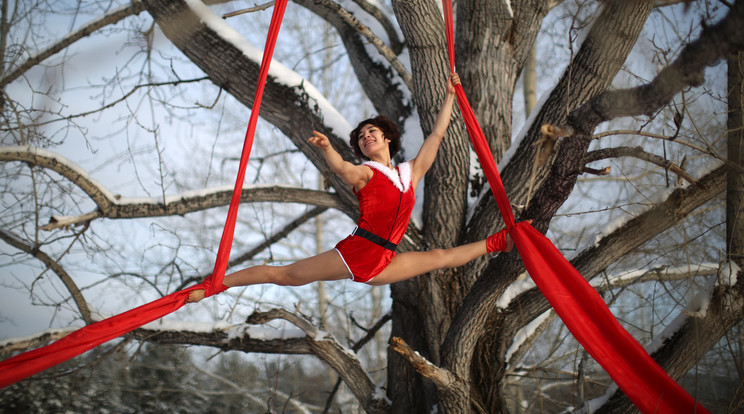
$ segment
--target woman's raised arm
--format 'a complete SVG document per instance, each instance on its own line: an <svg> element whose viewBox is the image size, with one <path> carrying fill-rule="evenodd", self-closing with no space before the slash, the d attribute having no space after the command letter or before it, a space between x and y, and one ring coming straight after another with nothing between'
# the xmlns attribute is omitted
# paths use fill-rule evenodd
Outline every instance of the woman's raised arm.
<svg viewBox="0 0 744 414"><path fill-rule="evenodd" d="M436 119L433 130L423 143L417 155L412 161L412 176L414 187L426 173L433 163L439 148L450 122L455 99L455 86L461 82L457 73L452 73L447 82L447 91L446 95Z"/></svg>

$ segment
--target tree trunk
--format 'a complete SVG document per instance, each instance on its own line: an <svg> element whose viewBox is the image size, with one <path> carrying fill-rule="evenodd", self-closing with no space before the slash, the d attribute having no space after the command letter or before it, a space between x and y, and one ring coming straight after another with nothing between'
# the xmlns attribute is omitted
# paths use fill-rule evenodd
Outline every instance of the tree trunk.
<svg viewBox="0 0 744 414"><path fill-rule="evenodd" d="M444 25L437 2L417 0L393 1L393 7L410 53L413 84L413 97L425 136L430 132L445 95L445 84L449 71L446 53ZM469 160L463 125L454 115L434 164L423 181L424 195L423 234L425 242L419 249L454 246L465 218ZM438 275L428 275L393 285L391 289L393 302L392 336L400 337L420 354L436 364L439 360L439 344L456 305L451 295L451 272L438 272ZM393 402L393 413L428 412L436 401L434 388L393 351L388 352L388 396ZM416 154L406 154L407 159Z"/></svg>
<svg viewBox="0 0 744 414"><path fill-rule="evenodd" d="M744 71L744 52L739 52L729 56L728 63L728 89L729 93L728 100L729 109L728 114L728 127L727 148L729 165L727 180L726 211L726 240L728 259L734 261L740 268L744 268L744 169L744 151L742 147L744 143L744 105L742 97L744 92L744 86L742 80L742 71Z"/></svg>
<svg viewBox="0 0 744 414"><path fill-rule="evenodd" d="M513 21L505 17L508 13L504 2L475 2L467 3L478 10L470 10L462 15L475 16L481 8L491 13L471 26L458 20L457 28L458 44L462 42L481 45L489 44L488 49L473 55L457 56L457 68L467 93L477 94L473 106L478 114L497 158L509 147L511 129L511 100L503 97L511 97L520 68L540 26L528 22L541 21L548 7L535 7L543 1L530 2L516 13ZM475 272L458 269L440 271L392 286L393 306L393 336L401 337L414 349L436 364L441 360L439 347L465 294L477 276ZM425 241L422 248L453 247L462 240L467 209L467 195L470 165L470 145L461 120L455 115L433 166L425 179L424 221L422 229ZM394 9L410 52L414 84L414 97L425 136L431 128L444 96L444 85L449 69L447 62L444 27L440 11L435 2L414 1L393 1ZM395 412L428 412L437 401L433 388L392 351L389 362L389 394ZM496 39L491 37L495 30L503 33ZM499 77L483 76L487 73L501 73ZM512 35L516 30L520 33L519 41Z"/></svg>

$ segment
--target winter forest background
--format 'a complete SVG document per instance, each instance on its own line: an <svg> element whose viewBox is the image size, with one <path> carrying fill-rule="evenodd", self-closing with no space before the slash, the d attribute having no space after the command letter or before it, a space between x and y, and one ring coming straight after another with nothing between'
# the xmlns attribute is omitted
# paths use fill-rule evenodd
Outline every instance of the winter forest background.
<svg viewBox="0 0 744 414"><path fill-rule="evenodd" d="M517 218L531 219L603 296L617 318L673 378L715 414L743 411L744 226L742 218L742 49L744 41L744 4L731 1L458 0L454 3L457 66L467 95L491 145ZM235 176L273 3L206 0L2 0L0 87L0 187L0 354L3 358L48 343L85 324L124 311L202 280L211 272ZM565 328L524 271L516 251L387 287L372 287L344 281L295 287L263 286L235 288L182 310L56 367L0 391L1 412L287 412L496 413L633 412L633 407ZM329 249L352 230L356 211L354 195L326 170L320 154L305 143L313 128L325 132L345 158L354 160L345 137L358 120L380 113L394 118L404 130L405 156L411 158L431 127L442 99L448 68L439 0L296 0L288 5L269 77L243 195L230 269L264 263L283 264ZM480 239L503 227L457 111L438 157L417 196L417 208L402 249L417 250L450 246ZM577 133L558 140L555 152L543 166L535 163L541 124L571 125ZM432 364L426 378L410 363L414 357L390 348L390 337L397 337ZM441 381L450 372L458 381Z"/></svg>

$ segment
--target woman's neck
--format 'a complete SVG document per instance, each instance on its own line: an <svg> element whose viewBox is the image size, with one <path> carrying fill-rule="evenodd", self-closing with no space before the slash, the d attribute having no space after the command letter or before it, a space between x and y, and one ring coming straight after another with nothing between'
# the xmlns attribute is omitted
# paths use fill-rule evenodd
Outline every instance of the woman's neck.
<svg viewBox="0 0 744 414"><path fill-rule="evenodd" d="M370 160L376 162L385 166L391 169L393 168L393 165L391 160L389 156L385 157L386 156L381 156L377 157L371 157Z"/></svg>

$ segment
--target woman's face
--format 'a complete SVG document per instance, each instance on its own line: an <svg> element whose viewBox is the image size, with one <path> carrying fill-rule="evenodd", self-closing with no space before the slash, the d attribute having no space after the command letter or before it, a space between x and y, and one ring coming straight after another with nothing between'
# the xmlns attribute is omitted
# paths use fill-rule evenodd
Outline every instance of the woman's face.
<svg viewBox="0 0 744 414"><path fill-rule="evenodd" d="M358 138L358 144L361 151L366 157L371 158L371 155L383 150L385 151L389 151L388 146L389 140L385 138L383 133L377 126L370 124L365 124L360 130Z"/></svg>

